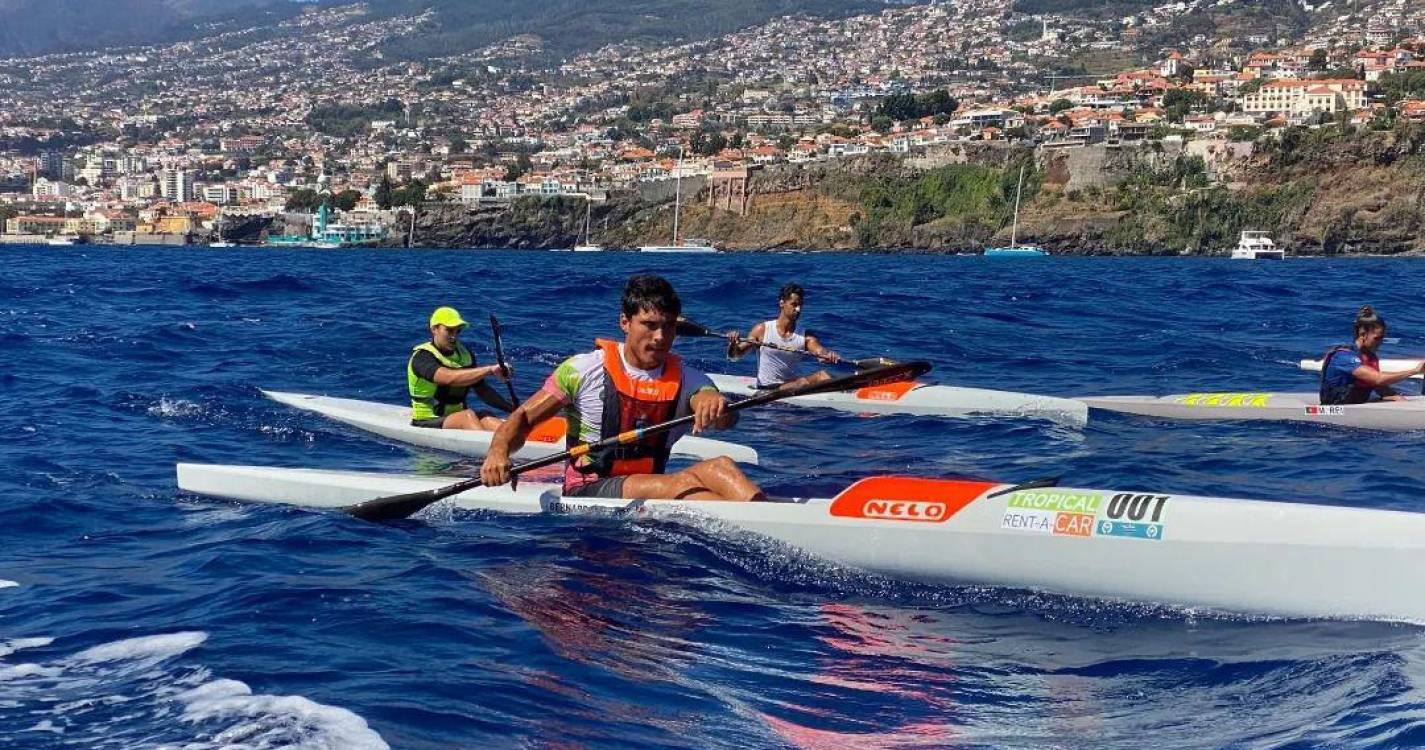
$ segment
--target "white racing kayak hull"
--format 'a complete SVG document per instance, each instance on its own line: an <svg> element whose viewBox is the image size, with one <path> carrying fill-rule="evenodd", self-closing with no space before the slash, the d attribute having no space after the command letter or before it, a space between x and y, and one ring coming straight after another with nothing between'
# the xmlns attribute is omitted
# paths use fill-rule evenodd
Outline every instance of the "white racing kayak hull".
<svg viewBox="0 0 1425 750"><path fill-rule="evenodd" d="M1089 407L1128 414L1166 419L1197 420L1291 421L1387 431L1425 430L1425 399L1417 397L1401 402L1375 402L1363 404L1322 406L1316 393L1229 392L1180 394L1163 396L1106 396L1081 398Z"/></svg>
<svg viewBox="0 0 1425 750"><path fill-rule="evenodd" d="M479 430L451 430L415 427L410 425L410 407L368 401L286 392L263 390L263 394L274 401L300 409L313 412L364 431L403 443L469 456L482 457L487 453L494 432ZM754 449L739 444L686 435L673 445L673 455L697 459L727 456L740 463L756 465L760 459ZM513 457L521 459L535 459L561 452L566 448L562 439L555 442L528 441Z"/></svg>
<svg viewBox="0 0 1425 750"><path fill-rule="evenodd" d="M635 501L560 497L557 485L521 484L516 492L507 487L479 488L454 496L453 503L463 508L516 513L604 510L674 517L691 521L704 517L785 543L831 561L896 578L934 583L1000 586L1236 612L1301 617L1337 617L1425 622L1425 590L1414 574L1425 567L1425 514L1341 507L1108 490L1053 488L1012 491L1008 485L885 477L863 480L833 499L754 503L677 501ZM241 466L178 464L177 486L187 492L239 500L320 508L339 508L377 496L433 489L451 483L456 478Z"/></svg>
<svg viewBox="0 0 1425 750"><path fill-rule="evenodd" d="M821 393L784 399L780 402L804 406L830 408L858 413L923 415L944 417L989 416L1011 416L1047 419L1080 428L1087 423L1088 409L1082 402L1071 399L986 389L917 383L901 394L890 388L876 388L853 392ZM755 378L722 374L710 374L714 384L724 393L746 396L757 394Z"/></svg>
<svg viewBox="0 0 1425 750"><path fill-rule="evenodd" d="M1381 372L1397 372L1412 369L1420 364L1421 359L1381 359L1379 364ZM1316 359L1304 359L1299 361L1299 368L1305 371L1320 372L1322 367L1322 360ZM1410 377L1417 380L1422 377L1419 373Z"/></svg>

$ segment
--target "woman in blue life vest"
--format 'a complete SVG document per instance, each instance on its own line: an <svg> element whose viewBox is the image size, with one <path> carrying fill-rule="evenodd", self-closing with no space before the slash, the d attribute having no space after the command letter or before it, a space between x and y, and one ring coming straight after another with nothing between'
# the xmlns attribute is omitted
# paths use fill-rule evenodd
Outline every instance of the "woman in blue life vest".
<svg viewBox="0 0 1425 750"><path fill-rule="evenodd" d="M1391 386L1425 371L1425 360L1410 370L1382 372L1379 367L1378 349L1387 331L1386 322L1367 304L1358 311L1354 326L1354 346L1336 346L1324 355L1321 371L1320 392L1320 404L1327 405L1358 404L1369 402L1374 391L1385 401L1400 401L1406 398L1396 392Z"/></svg>
<svg viewBox="0 0 1425 750"><path fill-rule="evenodd" d="M493 389L487 381L491 375L508 379L509 373L499 365L477 366L473 354L458 340L467 324L453 307L441 307L434 311L429 321L430 340L415 346L408 361L407 373L408 389L411 400L411 424L419 427L455 429L496 430L503 420L486 411L469 408L467 401L469 391L473 390L485 403L508 412L516 407Z"/></svg>

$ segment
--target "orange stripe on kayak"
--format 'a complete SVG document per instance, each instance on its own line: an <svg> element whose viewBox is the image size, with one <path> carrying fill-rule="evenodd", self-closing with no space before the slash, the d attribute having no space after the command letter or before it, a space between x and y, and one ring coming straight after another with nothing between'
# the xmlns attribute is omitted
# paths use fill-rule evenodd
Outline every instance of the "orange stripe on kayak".
<svg viewBox="0 0 1425 750"><path fill-rule="evenodd" d="M888 476L861 479L836 496L830 504L829 513L837 517L936 523L943 523L998 484L988 482L932 479Z"/></svg>
<svg viewBox="0 0 1425 750"><path fill-rule="evenodd" d="M528 435L526 440L545 443L553 443L564 439L567 432L567 423L563 417L552 417L536 425Z"/></svg>
<svg viewBox="0 0 1425 750"><path fill-rule="evenodd" d="M901 381L886 384L870 386L857 390L855 395L858 399L878 401L896 401L918 385L915 381Z"/></svg>

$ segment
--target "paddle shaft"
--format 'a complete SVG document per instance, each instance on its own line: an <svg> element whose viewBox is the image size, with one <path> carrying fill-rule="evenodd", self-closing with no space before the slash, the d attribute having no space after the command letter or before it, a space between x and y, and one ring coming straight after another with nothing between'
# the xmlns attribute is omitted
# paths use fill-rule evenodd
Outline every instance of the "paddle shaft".
<svg viewBox="0 0 1425 750"><path fill-rule="evenodd" d="M733 412L791 397L816 393L847 390L888 382L908 380L922 375L931 368L929 362L918 361L897 364L840 377L811 382L811 375L801 385L787 386L729 403L724 412ZM405 518L438 501L484 485L483 478L473 477L441 488L374 499L344 508L347 513L365 520L381 521ZM640 439L693 423L696 415L682 417L619 434L590 444L582 444L562 452L518 464L510 468L511 478L528 471L572 459L599 450L636 442Z"/></svg>
<svg viewBox="0 0 1425 750"><path fill-rule="evenodd" d="M761 347L791 353L799 354L812 357L823 363L852 365L862 369L869 367L879 366L888 362L882 358L872 358L856 360L834 359L813 353L804 349L796 349L764 341L743 338L739 336L732 341L734 345L738 343L751 343ZM727 338L725 334L718 333L700 324L685 318L680 318L678 322L678 334L708 337Z"/></svg>
<svg viewBox="0 0 1425 750"><path fill-rule="evenodd" d="M512 378L512 373L508 367L504 357L500 323L492 313L489 317L492 330L493 342L497 363L505 374L507 389L511 405L511 412L519 406L520 402L513 387Z"/></svg>

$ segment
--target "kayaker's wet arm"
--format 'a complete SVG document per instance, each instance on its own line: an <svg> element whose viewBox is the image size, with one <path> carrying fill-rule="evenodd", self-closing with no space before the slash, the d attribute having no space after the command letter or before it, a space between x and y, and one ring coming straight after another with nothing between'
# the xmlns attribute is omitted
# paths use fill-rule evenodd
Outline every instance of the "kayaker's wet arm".
<svg viewBox="0 0 1425 750"><path fill-rule="evenodd" d="M705 387L694 394L690 400L691 411L694 417L694 434L711 428L721 430L729 429L737 424L738 416L736 412L726 411L727 398L713 387Z"/></svg>
<svg viewBox="0 0 1425 750"><path fill-rule="evenodd" d="M1382 371L1368 365L1359 366L1352 372L1352 376L1359 382L1376 389L1387 388L1419 374L1425 373L1425 360L1414 367L1406 370L1394 371Z"/></svg>
<svg viewBox="0 0 1425 750"><path fill-rule="evenodd" d="M503 370L498 364L455 369L442 366L435 368L428 379L441 386L458 387L470 387L475 386L491 376L503 377ZM416 370L419 375L421 370ZM419 365L415 364L413 368Z"/></svg>
<svg viewBox="0 0 1425 750"><path fill-rule="evenodd" d="M739 357L757 348L763 338L765 327L765 323L757 323L748 333L746 337L736 337L734 342L731 347L733 353Z"/></svg>
<svg viewBox="0 0 1425 750"><path fill-rule="evenodd" d="M509 482L511 464L510 455L522 448L534 426L556 415L564 405L561 400L542 390L517 407L496 431L481 469L481 478L487 486L498 486Z"/></svg>
<svg viewBox="0 0 1425 750"><path fill-rule="evenodd" d="M818 338L814 334L808 333L805 336L805 344L807 351L816 357L824 361L837 362L841 361L840 355L834 351L829 349L822 345Z"/></svg>

